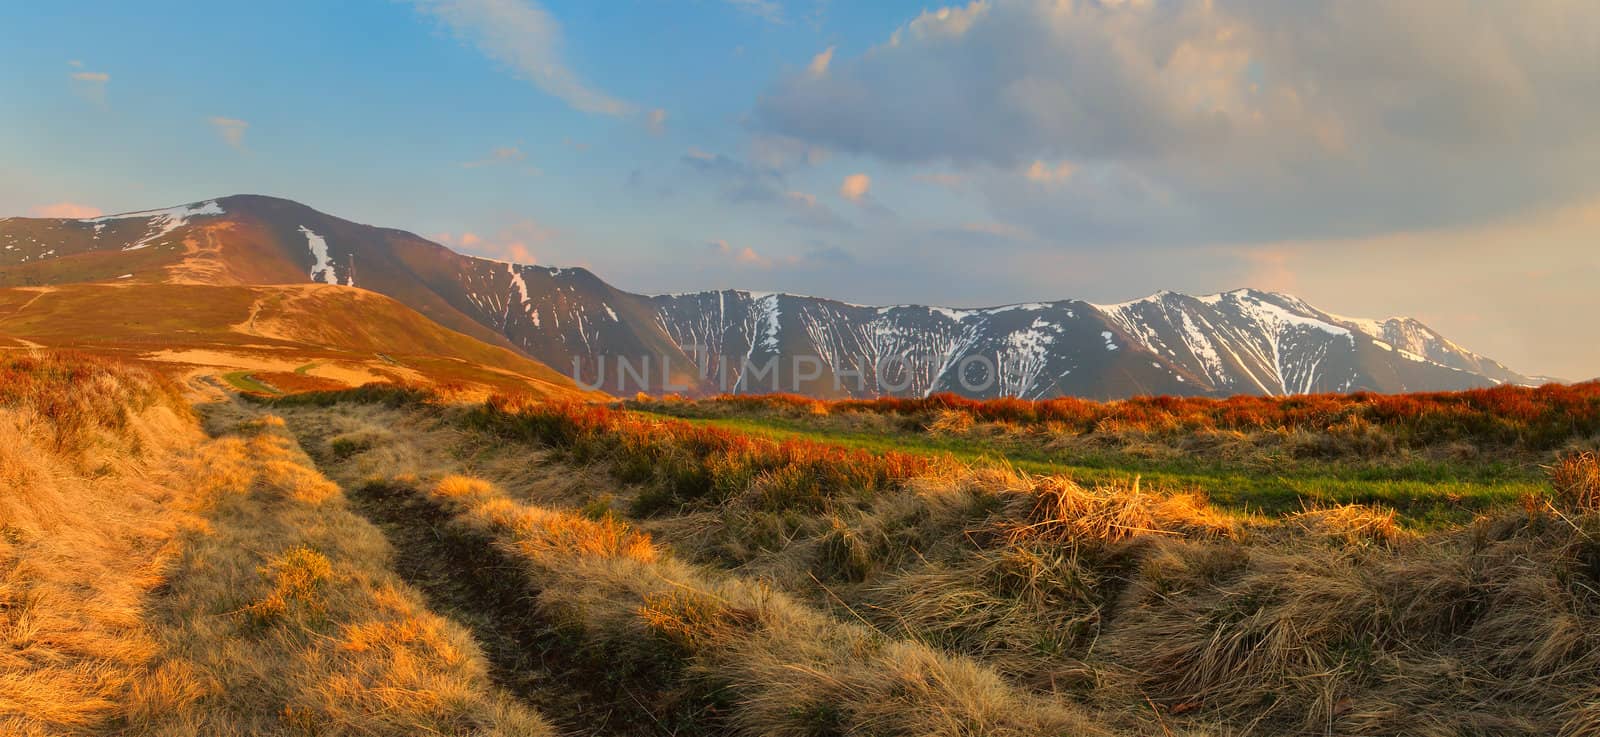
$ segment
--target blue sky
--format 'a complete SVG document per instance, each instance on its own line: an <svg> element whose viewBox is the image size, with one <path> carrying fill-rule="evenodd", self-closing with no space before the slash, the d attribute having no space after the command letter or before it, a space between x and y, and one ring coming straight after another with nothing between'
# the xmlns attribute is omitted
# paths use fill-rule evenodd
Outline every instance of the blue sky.
<svg viewBox="0 0 1600 737"><path fill-rule="evenodd" d="M1071 297L1113 302L1163 289L1208 292L1248 285L1292 291L1334 312L1416 315L1469 346L1523 369L1583 377L1600 374L1600 321L1551 316L1594 312L1599 194L1600 8L1568 0L1286 4L1272 0L999 0L961 5L803 0L576 2L517 0L356 2L14 4L0 15L0 215L122 212L245 192L281 195L353 220L409 229L470 252L556 265L587 265L623 288L652 292L728 287L789 290L864 302L979 304Z"/></svg>

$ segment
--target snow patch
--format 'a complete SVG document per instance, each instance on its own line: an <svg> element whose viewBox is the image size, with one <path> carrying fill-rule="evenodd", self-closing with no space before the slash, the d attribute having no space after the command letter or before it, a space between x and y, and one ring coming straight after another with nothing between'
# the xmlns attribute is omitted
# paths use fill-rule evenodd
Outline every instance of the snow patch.
<svg viewBox="0 0 1600 737"><path fill-rule="evenodd" d="M96 236L108 222L127 219L149 219L149 229L143 238L122 250L129 251L142 249L154 241L189 223L189 218L200 216L211 216L224 215L224 211L215 200L160 210L132 212L81 220L79 222L94 224Z"/></svg>
<svg viewBox="0 0 1600 737"><path fill-rule="evenodd" d="M306 237L308 249L315 261L308 275L312 282L336 285L340 283L325 239L305 226L299 226L298 230ZM345 285L353 286L353 282Z"/></svg>

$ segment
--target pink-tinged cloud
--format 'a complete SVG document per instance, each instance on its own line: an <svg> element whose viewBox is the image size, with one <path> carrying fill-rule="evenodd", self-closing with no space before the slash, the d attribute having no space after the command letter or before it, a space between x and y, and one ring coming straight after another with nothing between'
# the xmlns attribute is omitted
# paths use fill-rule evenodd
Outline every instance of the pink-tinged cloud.
<svg viewBox="0 0 1600 737"><path fill-rule="evenodd" d="M84 219L98 217L103 214L102 210L92 206L70 202L61 202L52 204L34 207L30 210L30 214L35 217L44 218Z"/></svg>
<svg viewBox="0 0 1600 737"><path fill-rule="evenodd" d="M815 56L810 63L808 67L809 73L816 77L820 77L826 74L832 59L835 48L830 46L829 48Z"/></svg>
<svg viewBox="0 0 1600 737"><path fill-rule="evenodd" d="M867 174L859 173L845 176L839 191L842 197L853 202L862 202L870 192L871 180Z"/></svg>
<svg viewBox="0 0 1600 737"><path fill-rule="evenodd" d="M1066 181L1072 177L1076 170L1075 166L1069 162L1062 161L1052 165L1040 160L1035 160L1024 172L1025 177L1032 182L1043 184L1052 184Z"/></svg>
<svg viewBox="0 0 1600 737"><path fill-rule="evenodd" d="M547 242L556 237L557 231L546 227L533 220L523 220L502 228L488 236L469 231L458 233L446 232L436 233L430 236L432 240L463 252L494 259L522 264L537 264L534 247Z"/></svg>
<svg viewBox="0 0 1600 737"><path fill-rule="evenodd" d="M708 242L708 248L716 255L730 258L739 265L757 268L770 268L774 262L769 258L760 254L750 247L737 247L730 245L726 240L719 240Z"/></svg>

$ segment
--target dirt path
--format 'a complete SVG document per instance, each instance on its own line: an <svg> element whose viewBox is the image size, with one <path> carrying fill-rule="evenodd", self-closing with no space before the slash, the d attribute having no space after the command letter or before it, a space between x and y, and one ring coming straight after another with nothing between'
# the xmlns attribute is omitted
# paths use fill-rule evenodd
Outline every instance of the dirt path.
<svg viewBox="0 0 1600 737"><path fill-rule="evenodd" d="M431 611L467 627L488 659L496 686L529 703L567 735L590 737L639 737L672 734L641 706L636 709L615 706L640 702L607 686L572 648L571 643L539 616L527 580L517 564L493 546L489 539L469 534L448 524L448 514L411 488L375 483L343 484L353 510L381 530L394 552L393 569L405 582L422 593ZM341 479L334 460L312 451L312 455L329 478ZM284 414L293 432L296 422L315 422L315 418L298 412Z"/></svg>

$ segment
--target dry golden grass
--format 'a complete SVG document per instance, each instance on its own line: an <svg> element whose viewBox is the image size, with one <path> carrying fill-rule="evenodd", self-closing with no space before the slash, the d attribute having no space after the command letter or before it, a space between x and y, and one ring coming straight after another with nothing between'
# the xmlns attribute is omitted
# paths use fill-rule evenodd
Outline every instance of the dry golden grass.
<svg viewBox="0 0 1600 737"><path fill-rule="evenodd" d="M128 706L127 727L133 733L172 735L258 734L315 735L548 735L552 732L538 716L501 694L491 682L482 655L465 630L433 613L387 566L391 553L378 530L349 510L341 490L315 471L276 417L240 425L240 433L211 443L196 465L206 497L205 528L187 535L182 556L151 617L162 649L154 669L176 675L137 691Z"/></svg>
<svg viewBox="0 0 1600 737"><path fill-rule="evenodd" d="M656 688L678 688L723 702L723 718L741 735L873 734L878 735L1090 735L1110 733L1067 703L1026 693L1005 683L997 674L970 661L914 642L885 639L872 629L828 617L768 587L684 564L614 520L596 520L515 502L492 485L450 478L428 493L469 534L486 535L521 563L537 613L565 627L587 647L605 654L619 671L648 669Z"/></svg>
<svg viewBox="0 0 1600 737"><path fill-rule="evenodd" d="M1369 544L1387 546L1393 545L1413 536L1399 525L1397 513L1393 510L1353 504L1308 509L1287 517L1287 523L1296 526L1309 535L1348 545Z"/></svg>
<svg viewBox="0 0 1600 737"><path fill-rule="evenodd" d="M8 358L0 370L10 380L0 393L0 587L0 735L43 735L533 735L552 734L537 715L502 696L490 682L478 648L460 628L431 613L386 567L389 552L378 532L346 510L340 490L313 470L275 417L244 423L238 414L221 422L238 430L230 437L208 440L171 385L139 370L74 357Z"/></svg>
<svg viewBox="0 0 1600 737"><path fill-rule="evenodd" d="M65 366L49 360L33 368L41 382L21 401L0 410L0 635L0 734L83 734L113 719L129 691L140 683L142 669L158 648L140 616L146 598L162 581L165 567L174 555L174 535L189 521L180 511L185 498L169 465L184 446L199 442L199 433L157 379L141 373L88 365L77 381L55 372ZM59 390L59 400L43 401Z"/></svg>
<svg viewBox="0 0 1600 737"><path fill-rule="evenodd" d="M1551 484L1556 494L1558 503L1567 508L1587 512L1600 511L1600 459L1594 452L1584 451L1564 455L1550 470Z"/></svg>
<svg viewBox="0 0 1600 737"><path fill-rule="evenodd" d="M575 666L563 684L619 710L661 719L661 733L767 735L1392 735L1600 735L1600 516L1580 500L1592 469L1580 456L1551 475L1563 499L1425 535L1399 531L1387 510L1357 506L1308 509L1278 520L1223 515L1195 497L1152 493L1135 484L1092 487L995 468L941 468L869 494L822 494L797 507L768 505L759 476L715 506L699 505L629 520L627 501L649 487L618 485L599 464L575 470L557 453L485 432L467 432L440 406L285 407L286 422L265 417L208 446L206 528L182 533L183 557L147 635L157 648L128 694L134 733L512 733L532 715L509 704L489 685L475 648L454 625L433 615L389 570L387 545L347 508L343 491L315 472L286 433L296 432L336 479L351 486L377 478L396 488L421 537L463 541L481 551L440 561L442 569L514 568L523 588L494 605L519 608Z"/></svg>

